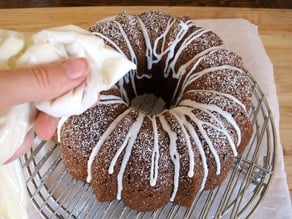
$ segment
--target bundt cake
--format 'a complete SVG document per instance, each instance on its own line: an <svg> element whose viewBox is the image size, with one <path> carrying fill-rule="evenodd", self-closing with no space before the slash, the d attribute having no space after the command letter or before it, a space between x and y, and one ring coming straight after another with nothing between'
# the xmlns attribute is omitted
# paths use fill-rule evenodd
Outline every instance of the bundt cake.
<svg viewBox="0 0 292 219"><path fill-rule="evenodd" d="M137 65L137 69L130 72L109 90L101 92L99 104L80 115L69 117L60 128L60 143L64 165L72 176L80 180L90 182L98 201L108 201L121 198L128 207L142 211L156 210L170 201L183 206L190 206L198 192L215 187L223 181L232 165L235 157L247 146L252 134L252 126L247 114L251 106L252 91L240 57L229 50L219 37L211 31L196 26L194 22L185 17L174 18L160 11L148 11L138 15L123 12L113 18L98 22L90 27L90 31ZM152 94L158 99L151 102L149 108L156 108L156 112L139 108L139 100L135 107L132 101L146 94ZM164 100L165 107L157 112Z"/></svg>

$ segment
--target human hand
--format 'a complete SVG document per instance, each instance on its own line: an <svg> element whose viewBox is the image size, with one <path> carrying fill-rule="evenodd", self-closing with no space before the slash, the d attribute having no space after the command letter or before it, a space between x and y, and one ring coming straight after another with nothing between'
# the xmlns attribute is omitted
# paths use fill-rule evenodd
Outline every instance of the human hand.
<svg viewBox="0 0 292 219"><path fill-rule="evenodd" d="M0 104L0 109L4 109L15 105L23 103L50 100L58 97L81 84L87 77L89 70L89 66L86 60L82 58L75 58L60 62L24 69L6 70L0 70L0 94L6 94L2 96ZM27 134L23 143L11 158L10 158L4 163L8 163L18 158L28 151L32 144L34 132L36 132L39 136L45 140L49 140L53 135L57 127L58 119L46 114L42 112L38 112L34 122L34 128Z"/></svg>

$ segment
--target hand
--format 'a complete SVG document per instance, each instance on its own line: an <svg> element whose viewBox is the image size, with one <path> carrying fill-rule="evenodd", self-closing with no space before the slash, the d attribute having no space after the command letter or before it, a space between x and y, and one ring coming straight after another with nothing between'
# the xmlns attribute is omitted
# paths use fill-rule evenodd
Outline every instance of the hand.
<svg viewBox="0 0 292 219"><path fill-rule="evenodd" d="M86 60L82 58L75 58L60 62L46 65L42 65L26 69L4 70L0 70L0 93L3 94L0 103L0 109L2 109L23 103L47 100L53 99L65 93L81 84L86 79L89 70L89 66ZM36 133L45 140L49 140L53 135L56 129L58 121L58 118L54 118L42 112L38 112L37 116L34 123L34 130L32 130L27 134L23 144L6 163L13 161L24 154L32 146L33 134Z"/></svg>

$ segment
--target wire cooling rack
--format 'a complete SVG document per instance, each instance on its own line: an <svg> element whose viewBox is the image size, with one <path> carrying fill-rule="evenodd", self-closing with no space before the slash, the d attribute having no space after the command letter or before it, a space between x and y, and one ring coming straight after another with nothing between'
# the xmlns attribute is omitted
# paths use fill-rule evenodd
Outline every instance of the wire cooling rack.
<svg viewBox="0 0 292 219"><path fill-rule="evenodd" d="M28 191L33 204L43 218L78 218L82 219L103 218L140 218L220 218L248 218L254 213L266 194L272 178L275 167L276 151L277 144L274 124L270 108L259 86L251 75L250 82L253 88L253 105L249 116L252 121L255 130L249 145L243 153L234 162L233 168L229 172L227 177L223 183L215 189L211 191L204 191L198 194L190 208L181 207L170 203L161 209L151 212L140 212L130 209L124 205L122 201L115 201L102 203L97 201L89 185L78 181L72 178L67 172L62 164L59 147L50 142L45 142L35 137L34 142L35 146L21 159L23 167Z"/></svg>

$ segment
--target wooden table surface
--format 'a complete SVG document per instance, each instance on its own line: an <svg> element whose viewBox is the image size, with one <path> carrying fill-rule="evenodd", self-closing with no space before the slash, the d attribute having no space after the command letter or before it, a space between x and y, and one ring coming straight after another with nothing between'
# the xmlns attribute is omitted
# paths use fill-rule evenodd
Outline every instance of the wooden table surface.
<svg viewBox="0 0 292 219"><path fill-rule="evenodd" d="M123 10L135 13L138 13L150 9L160 9L174 16L181 15L189 15L192 19L225 18L244 18L255 24L259 27L259 32L265 48L274 66L275 78L280 107L280 132L281 142L283 146L284 159L290 193L292 196L292 9L286 9L231 8L187 7L132 7L127 6L123 7L81 7L67 8L15 9L0 9L0 28L13 29L19 31L34 31L50 27L59 26L69 24L75 24L87 28L97 20L106 17L116 14Z"/></svg>

